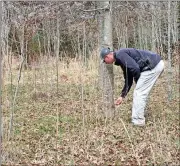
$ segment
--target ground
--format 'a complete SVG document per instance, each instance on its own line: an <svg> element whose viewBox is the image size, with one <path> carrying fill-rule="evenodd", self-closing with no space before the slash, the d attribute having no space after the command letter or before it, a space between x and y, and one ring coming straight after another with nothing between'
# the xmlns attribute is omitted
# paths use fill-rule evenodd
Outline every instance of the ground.
<svg viewBox="0 0 180 166"><path fill-rule="evenodd" d="M66 62L60 61L56 63L55 59L51 59L40 64L38 68L27 69L22 71L19 86L17 83L19 71L14 69L11 71L6 68L3 77L4 82L3 87L3 132L2 163L5 165L85 165L126 165L134 166L139 165L179 165L180 160L179 147L180 149L179 132L179 75L178 66L172 68L172 74L169 75L167 68L158 80L150 95L149 101L146 110L147 110L146 127L133 127L130 121L131 117L132 96L134 84L132 88L123 104L115 108L116 113L114 119L107 119L103 117L102 106L103 108L102 94L98 86L98 60L90 60L88 65L83 68L81 62L73 60L67 67ZM121 69L115 65L114 69L115 77L115 99L119 95L123 85L123 79ZM12 131L10 133L10 120L13 120ZM14 96L17 91L17 94L14 101ZM172 93L169 93L170 87Z"/></svg>

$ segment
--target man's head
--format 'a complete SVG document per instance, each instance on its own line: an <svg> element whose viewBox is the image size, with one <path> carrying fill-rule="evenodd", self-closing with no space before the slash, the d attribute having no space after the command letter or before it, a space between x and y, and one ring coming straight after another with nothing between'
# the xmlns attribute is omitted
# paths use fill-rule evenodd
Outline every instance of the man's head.
<svg viewBox="0 0 180 166"><path fill-rule="evenodd" d="M100 55L103 60L106 64L112 64L115 60L114 56L112 51L110 51L110 48L102 48Z"/></svg>

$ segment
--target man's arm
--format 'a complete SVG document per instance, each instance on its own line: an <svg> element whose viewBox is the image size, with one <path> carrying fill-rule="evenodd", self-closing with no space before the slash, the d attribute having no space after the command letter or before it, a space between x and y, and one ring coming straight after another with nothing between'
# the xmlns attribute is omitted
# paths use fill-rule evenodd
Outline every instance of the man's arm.
<svg viewBox="0 0 180 166"><path fill-rule="evenodd" d="M132 74L127 71L129 69L125 69L125 71L123 71L124 79L124 86L121 93L121 97L125 98L125 97L129 91L132 85L133 81L133 76L131 75Z"/></svg>

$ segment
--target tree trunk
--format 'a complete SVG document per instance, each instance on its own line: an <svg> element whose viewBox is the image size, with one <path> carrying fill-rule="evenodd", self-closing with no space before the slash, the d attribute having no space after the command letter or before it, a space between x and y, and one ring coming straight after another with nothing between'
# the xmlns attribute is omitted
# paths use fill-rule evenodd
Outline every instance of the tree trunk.
<svg viewBox="0 0 180 166"><path fill-rule="evenodd" d="M168 1L168 97L169 101L171 100L172 96L171 80L172 71L171 68L171 1Z"/></svg>
<svg viewBox="0 0 180 166"><path fill-rule="evenodd" d="M1 162L2 151L1 147L2 149L2 106L1 108L2 102L2 51L1 46L2 48L2 41L1 43L2 39L2 13L3 15L2 10L2 1L0 1L0 166L1 166L2 160Z"/></svg>
<svg viewBox="0 0 180 166"><path fill-rule="evenodd" d="M156 47L156 42L155 33L155 29L156 23L155 25L156 20L154 19L156 19L154 15L156 15L155 10L154 4L155 5L156 5L154 1L152 3L152 14L153 12L152 17L152 45L151 50L153 51L157 50L155 49Z"/></svg>
<svg viewBox="0 0 180 166"><path fill-rule="evenodd" d="M56 61L56 75L57 79L56 80L57 93L58 95L59 87L58 85L60 84L58 83L59 81L59 67L58 69L59 65L59 62L58 64L59 60L59 53L60 39L60 19L59 18L60 14L58 12L57 21L57 27L56 34L56 38L55 42L56 40L55 47Z"/></svg>
<svg viewBox="0 0 180 166"><path fill-rule="evenodd" d="M101 63L100 66L100 73L101 79L100 85L103 89L103 110L107 119L113 117L114 113L114 79L113 70L113 66L112 64L108 65ZM100 49L104 47L109 47L112 51L112 29L111 10L111 3L108 1L103 1L105 2L100 2L100 6L101 8L105 8L102 13L102 17L100 20Z"/></svg>

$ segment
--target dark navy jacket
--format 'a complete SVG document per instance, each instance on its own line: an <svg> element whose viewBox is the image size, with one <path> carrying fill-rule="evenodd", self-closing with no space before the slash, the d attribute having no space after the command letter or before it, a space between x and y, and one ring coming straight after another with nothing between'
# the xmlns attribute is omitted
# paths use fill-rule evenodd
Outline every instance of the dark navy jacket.
<svg viewBox="0 0 180 166"><path fill-rule="evenodd" d="M125 81L124 87L123 88L121 94L122 97L125 97L129 91L131 87L133 82L133 77L136 84L138 80L141 72L153 69L160 61L161 59L160 55L157 54L150 51L145 50L141 50L133 48L123 48L113 53L116 61L115 60L115 65L121 66L121 68L122 68Z"/></svg>

